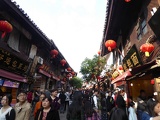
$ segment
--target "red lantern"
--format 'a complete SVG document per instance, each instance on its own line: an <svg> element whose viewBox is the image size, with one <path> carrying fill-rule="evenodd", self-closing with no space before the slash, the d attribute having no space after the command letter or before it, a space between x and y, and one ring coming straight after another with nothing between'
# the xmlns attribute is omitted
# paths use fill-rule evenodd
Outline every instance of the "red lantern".
<svg viewBox="0 0 160 120"><path fill-rule="evenodd" d="M70 66L69 68L68 66L67 71L69 71L70 73L71 69Z"/></svg>
<svg viewBox="0 0 160 120"><path fill-rule="evenodd" d="M132 0L125 0L125 2L130 2Z"/></svg>
<svg viewBox="0 0 160 120"><path fill-rule="evenodd" d="M68 79L70 77L72 76L69 74L67 74Z"/></svg>
<svg viewBox="0 0 160 120"><path fill-rule="evenodd" d="M116 42L113 40L107 40L105 43L105 45L108 49L108 51L113 51L111 50L116 48Z"/></svg>
<svg viewBox="0 0 160 120"><path fill-rule="evenodd" d="M66 63L66 60L62 59L60 63L62 64L63 67Z"/></svg>
<svg viewBox="0 0 160 120"><path fill-rule="evenodd" d="M154 85L155 82L153 78L151 81L152 86L153 85Z"/></svg>
<svg viewBox="0 0 160 120"><path fill-rule="evenodd" d="M55 48L53 51L52 49L50 53L53 59L54 58L58 55L58 52Z"/></svg>
<svg viewBox="0 0 160 120"><path fill-rule="evenodd" d="M118 69L120 70L123 70L122 64L121 66L120 64Z"/></svg>
<svg viewBox="0 0 160 120"><path fill-rule="evenodd" d="M145 52L145 56L147 56L148 58L150 51L151 53L154 49L154 46L153 45L149 43L146 43L144 44L140 47L140 50L143 52Z"/></svg>
<svg viewBox="0 0 160 120"><path fill-rule="evenodd" d="M99 56L101 54L101 50L99 50L98 53Z"/></svg>
<svg viewBox="0 0 160 120"><path fill-rule="evenodd" d="M0 21L0 31L2 31L3 32L1 38L5 38L4 37L6 34L7 33L11 32L13 29L12 25L6 21Z"/></svg>
<svg viewBox="0 0 160 120"><path fill-rule="evenodd" d="M74 70L73 72L70 73L74 76L75 74Z"/></svg>

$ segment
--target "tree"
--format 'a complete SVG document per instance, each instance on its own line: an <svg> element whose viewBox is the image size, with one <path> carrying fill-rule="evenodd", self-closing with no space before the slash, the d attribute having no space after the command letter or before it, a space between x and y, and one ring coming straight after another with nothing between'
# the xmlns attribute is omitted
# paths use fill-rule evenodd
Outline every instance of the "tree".
<svg viewBox="0 0 160 120"><path fill-rule="evenodd" d="M70 79L69 84L70 82L70 85L77 88L81 88L82 86L82 79L78 77L72 77L74 78Z"/></svg>
<svg viewBox="0 0 160 120"><path fill-rule="evenodd" d="M80 73L83 75L83 79L87 81L95 81L98 76L100 76L100 75L103 70L106 63L106 59L105 57L101 57L96 55L94 55L93 59L86 58L82 63L81 66Z"/></svg>

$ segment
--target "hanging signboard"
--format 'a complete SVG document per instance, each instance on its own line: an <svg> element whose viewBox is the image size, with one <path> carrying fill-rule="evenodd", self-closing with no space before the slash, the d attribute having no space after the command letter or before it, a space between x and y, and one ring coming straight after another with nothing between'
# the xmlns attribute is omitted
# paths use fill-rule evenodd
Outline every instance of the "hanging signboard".
<svg viewBox="0 0 160 120"><path fill-rule="evenodd" d="M124 70L126 71L127 69L139 66L143 65L142 64L141 58L138 51L137 50L136 46L134 44L123 60L123 65L122 65Z"/></svg>
<svg viewBox="0 0 160 120"><path fill-rule="evenodd" d="M29 64L29 63L23 60L22 60L19 58L15 56L9 52L1 48L0 49L0 68L5 69L9 71L16 72L14 73L19 73L21 74L26 72L28 68Z"/></svg>

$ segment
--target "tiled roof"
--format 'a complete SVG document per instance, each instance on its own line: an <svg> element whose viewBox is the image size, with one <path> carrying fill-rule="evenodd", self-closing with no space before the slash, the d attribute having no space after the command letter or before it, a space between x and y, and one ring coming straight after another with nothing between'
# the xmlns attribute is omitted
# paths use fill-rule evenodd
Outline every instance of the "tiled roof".
<svg viewBox="0 0 160 120"><path fill-rule="evenodd" d="M28 15L29 14L25 13L25 11L21 8L20 7L16 2L17 1L12 0L8 0L15 5L15 9L16 7L28 20L29 21L33 24L36 29L46 38L51 41L46 35L46 34L42 32L42 31L35 23Z"/></svg>

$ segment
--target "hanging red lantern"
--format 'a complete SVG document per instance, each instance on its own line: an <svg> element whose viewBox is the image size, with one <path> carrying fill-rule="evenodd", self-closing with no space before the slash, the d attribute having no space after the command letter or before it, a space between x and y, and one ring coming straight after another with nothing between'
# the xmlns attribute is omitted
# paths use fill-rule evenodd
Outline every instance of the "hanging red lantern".
<svg viewBox="0 0 160 120"><path fill-rule="evenodd" d="M74 77L75 73L73 70L71 73Z"/></svg>
<svg viewBox="0 0 160 120"><path fill-rule="evenodd" d="M98 53L99 56L101 54L101 50L99 50Z"/></svg>
<svg viewBox="0 0 160 120"><path fill-rule="evenodd" d="M130 2L132 0L125 0L125 2Z"/></svg>
<svg viewBox="0 0 160 120"><path fill-rule="evenodd" d="M54 58L58 55L58 52L55 48L53 51L52 49L50 53L53 59Z"/></svg>
<svg viewBox="0 0 160 120"><path fill-rule="evenodd" d="M122 65L119 65L118 69L120 70L124 70L123 69Z"/></svg>
<svg viewBox="0 0 160 120"><path fill-rule="evenodd" d="M69 71L70 73L71 69L70 66L69 68L68 66L67 71Z"/></svg>
<svg viewBox="0 0 160 120"><path fill-rule="evenodd" d="M152 52L154 50L154 46L153 45L149 43L144 43L146 44L141 45L140 50L143 52L145 52L145 56L148 57L150 52Z"/></svg>
<svg viewBox="0 0 160 120"><path fill-rule="evenodd" d="M116 42L113 40L107 40L105 43L105 45L108 49L108 51L113 51L111 50L116 48Z"/></svg>
<svg viewBox="0 0 160 120"><path fill-rule="evenodd" d="M70 77L72 76L69 74L67 74L68 79Z"/></svg>
<svg viewBox="0 0 160 120"><path fill-rule="evenodd" d="M0 21L0 31L2 31L3 32L1 36L1 38L5 38L4 37L6 34L7 33L11 32L13 29L12 25L8 22L6 21Z"/></svg>
<svg viewBox="0 0 160 120"><path fill-rule="evenodd" d="M155 84L155 83L154 79L153 79L149 82L153 85Z"/></svg>
<svg viewBox="0 0 160 120"><path fill-rule="evenodd" d="M66 63L66 60L62 59L60 63L62 64L63 67Z"/></svg>

